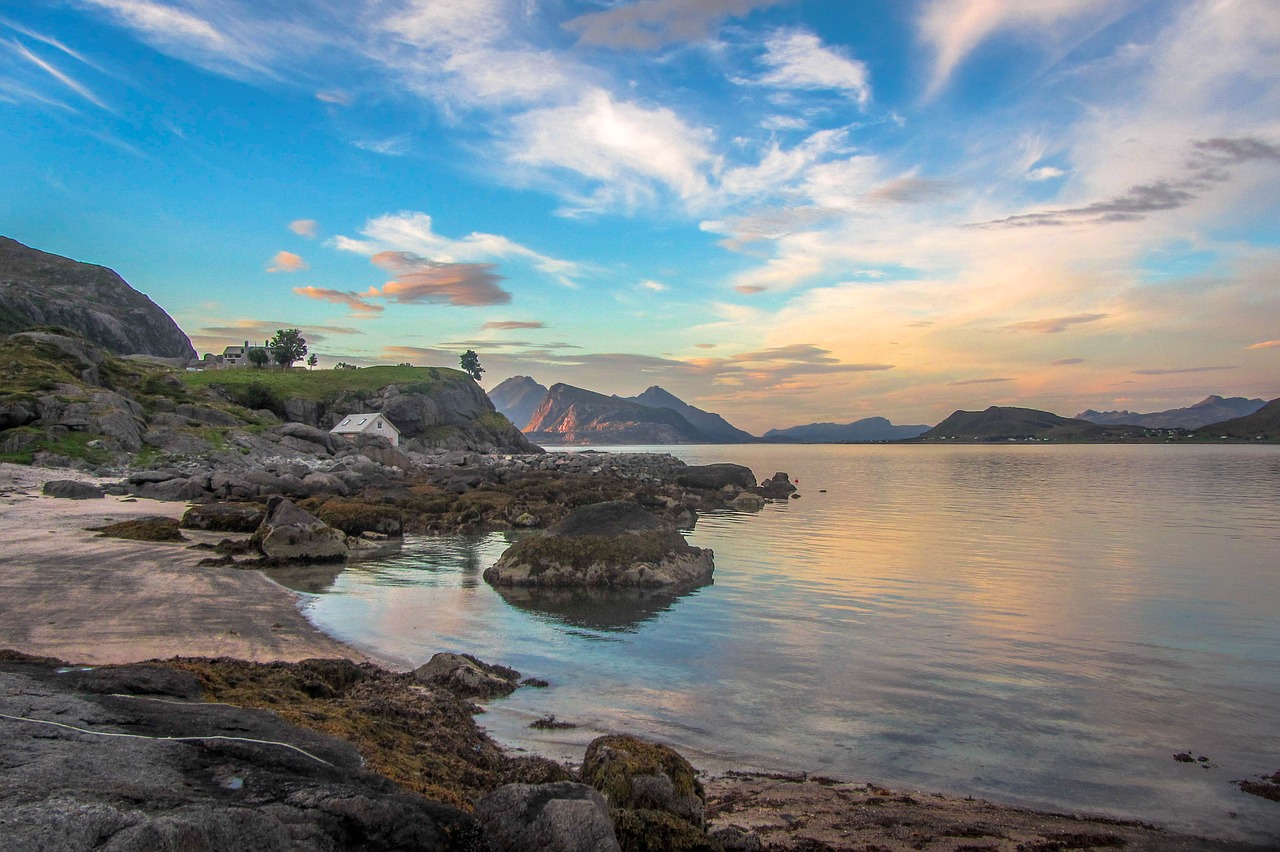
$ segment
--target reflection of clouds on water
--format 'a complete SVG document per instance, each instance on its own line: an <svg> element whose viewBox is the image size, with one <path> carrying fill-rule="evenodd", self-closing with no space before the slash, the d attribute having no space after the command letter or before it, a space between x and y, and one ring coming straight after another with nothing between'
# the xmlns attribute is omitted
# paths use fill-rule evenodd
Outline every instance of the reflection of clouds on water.
<svg viewBox="0 0 1280 852"><path fill-rule="evenodd" d="M691 592L663 592L633 589L539 589L502 587L495 589L507 604L540 617L570 627L609 632L636 632L640 625L653 619L670 608L683 595ZM575 631L573 635L589 638L602 638Z"/></svg>

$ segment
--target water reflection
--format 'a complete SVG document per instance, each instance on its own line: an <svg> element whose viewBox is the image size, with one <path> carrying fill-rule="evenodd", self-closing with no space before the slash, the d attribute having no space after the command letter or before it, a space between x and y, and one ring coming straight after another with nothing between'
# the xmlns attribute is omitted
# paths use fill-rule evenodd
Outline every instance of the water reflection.
<svg viewBox="0 0 1280 852"><path fill-rule="evenodd" d="M346 567L341 563L304 565L263 569L263 573L272 580L291 590L308 594L322 594L330 591Z"/></svg>
<svg viewBox="0 0 1280 852"><path fill-rule="evenodd" d="M695 590L661 592L636 589L554 589L498 588L497 592L507 604L541 618L549 619L568 627L610 632L636 632L640 626L670 609L679 598Z"/></svg>

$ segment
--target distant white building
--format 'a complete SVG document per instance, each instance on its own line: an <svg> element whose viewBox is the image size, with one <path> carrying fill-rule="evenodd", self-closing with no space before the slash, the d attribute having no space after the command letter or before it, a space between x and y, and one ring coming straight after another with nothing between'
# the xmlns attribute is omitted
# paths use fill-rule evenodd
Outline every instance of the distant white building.
<svg viewBox="0 0 1280 852"><path fill-rule="evenodd" d="M366 434L375 435L389 439L392 446L398 446L400 432L394 425L381 414L354 414L345 417L334 427L330 430L332 434L343 435Z"/></svg>

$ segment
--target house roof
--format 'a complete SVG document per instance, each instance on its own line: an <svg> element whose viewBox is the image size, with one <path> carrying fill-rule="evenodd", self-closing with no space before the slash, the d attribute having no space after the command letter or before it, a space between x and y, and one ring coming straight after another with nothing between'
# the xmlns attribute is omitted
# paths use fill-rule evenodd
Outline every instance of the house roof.
<svg viewBox="0 0 1280 852"><path fill-rule="evenodd" d="M367 431L376 428L375 424L380 420L387 428L399 432L392 422L382 415L374 413L346 415L341 421L331 429L331 433L355 433Z"/></svg>

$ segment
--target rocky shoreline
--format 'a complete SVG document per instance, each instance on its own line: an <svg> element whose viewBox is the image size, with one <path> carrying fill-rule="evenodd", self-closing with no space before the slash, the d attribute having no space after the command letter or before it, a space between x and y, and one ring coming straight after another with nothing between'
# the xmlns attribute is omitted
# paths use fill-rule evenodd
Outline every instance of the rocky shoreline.
<svg viewBox="0 0 1280 852"><path fill-rule="evenodd" d="M0 531L10 543L0 557L0 648L16 649L0 655L0 735L5 743L7 789L0 794L1 848L138 849L185 843L191 848L553 849L1057 850L1061 849L1228 850L1247 846L1175 835L1134 823L1078 818L819 778L734 773L708 779L656 744L605 743L613 762L601 770L597 755L581 767L504 754L475 723L476 701L519 683L519 674L463 657L438 660L411 673L376 664L316 632L297 612L292 595L253 572L206 565L186 545L94 538L85 527L157 512L176 518L188 504L133 495L156 480L117 483L101 501L40 497L42 482L58 478L97 483L89 474L0 465ZM511 495L522 495L524 509L557 506L556 496L638 495L671 517L756 492L717 480L679 484L691 471L672 457L612 457L594 453L440 455L422 487L493 498L468 524L511 523ZM537 504L520 488L531 480L556 486ZM222 534L183 530L192 539L214 540Z"/></svg>

